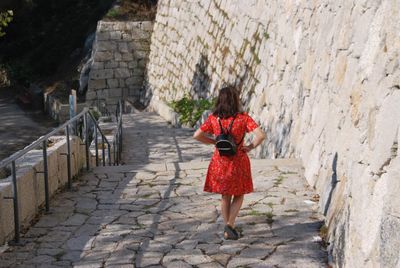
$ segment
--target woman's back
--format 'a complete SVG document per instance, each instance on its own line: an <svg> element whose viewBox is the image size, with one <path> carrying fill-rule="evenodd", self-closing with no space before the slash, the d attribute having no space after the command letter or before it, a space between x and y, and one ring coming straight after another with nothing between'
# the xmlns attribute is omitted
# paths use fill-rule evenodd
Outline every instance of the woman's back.
<svg viewBox="0 0 400 268"><path fill-rule="evenodd" d="M242 141L245 134L253 130L258 127L258 126L250 116L246 113L239 113L235 116L231 116L227 118L220 118L221 124L224 129L228 129L231 122L235 117L230 133L234 138L237 144ZM206 132L215 136L221 134L221 131L217 116L212 114L203 125L201 128L202 131Z"/></svg>

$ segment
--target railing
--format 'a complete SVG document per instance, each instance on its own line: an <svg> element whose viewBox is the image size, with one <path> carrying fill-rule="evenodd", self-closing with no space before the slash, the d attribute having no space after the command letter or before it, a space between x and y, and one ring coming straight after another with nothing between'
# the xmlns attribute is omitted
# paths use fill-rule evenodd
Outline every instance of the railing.
<svg viewBox="0 0 400 268"><path fill-rule="evenodd" d="M122 142L122 113L123 111L122 102L120 101L117 106L116 114L117 122L117 130L114 136L113 143L113 164L111 157L111 144L103 133L91 111L87 108L74 117L26 147L0 162L0 168L6 167L11 165L11 169L13 193L13 197L4 197L4 199L13 199L15 244L20 244L20 223L19 218L18 195L17 184L16 161L30 151L42 146L43 154L43 170L36 173L44 173L45 203L45 208L47 213L50 207L49 198L49 180L48 176L47 147L49 138L63 131L66 137L67 148L67 152L62 154L66 156L67 168L68 188L72 189L71 160L71 147L70 142L71 130L71 126L75 126L75 134L81 138L84 143L80 144L85 146L86 162L86 169L90 170L90 133L89 118L94 126L94 136L95 152L96 166L99 166L98 137L100 133L102 148L102 165L106 166L105 145L107 143L108 165L117 165L121 162ZM78 131L78 124L83 124L82 131Z"/></svg>

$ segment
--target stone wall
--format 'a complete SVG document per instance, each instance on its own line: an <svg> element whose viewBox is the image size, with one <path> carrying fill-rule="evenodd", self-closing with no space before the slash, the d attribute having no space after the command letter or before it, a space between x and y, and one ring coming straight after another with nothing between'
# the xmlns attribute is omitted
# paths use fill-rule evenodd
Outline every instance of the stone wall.
<svg viewBox="0 0 400 268"><path fill-rule="evenodd" d="M115 106L120 98L135 100L139 98L143 84L146 65L147 65L150 43L150 38L153 26L153 22L149 21L135 22L113 22L99 21L93 46L90 70L89 74L88 89L86 95L87 102L91 105L99 106L104 105L110 107Z"/></svg>
<svg viewBox="0 0 400 268"><path fill-rule="evenodd" d="M400 114L400 79L399 58L400 46L399 1L388 0L374 1L341 0L337 1L283 1L251 0L247 1L203 0L199 1L179 0L174 1L160 0L151 43L150 61L148 67L148 95L157 101L179 100L186 92L195 97L213 97L224 83L235 83L242 87L241 97L246 110L255 117L267 134L267 140L257 152L260 157L296 157L302 159L307 180L320 194L320 205L327 218L331 253L337 266L342 267L393 267L400 265L398 250L400 246L400 159L398 153Z"/></svg>

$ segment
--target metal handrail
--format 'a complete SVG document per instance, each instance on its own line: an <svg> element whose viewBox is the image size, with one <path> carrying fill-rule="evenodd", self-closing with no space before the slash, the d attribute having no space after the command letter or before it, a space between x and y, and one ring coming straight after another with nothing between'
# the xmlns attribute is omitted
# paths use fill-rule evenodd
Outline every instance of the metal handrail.
<svg viewBox="0 0 400 268"><path fill-rule="evenodd" d="M111 144L103 133L94 116L88 108L84 108L84 110L60 126L59 126L47 134L41 137L23 149L13 154L0 162L0 169L11 164L12 181L13 189L13 197L6 197L3 199L13 199L14 221L14 227L15 235L14 244L20 244L20 229L19 216L18 195L16 167L16 161L30 151L42 145L43 155L43 171L38 171L37 173L44 173L45 201L45 208L48 213L50 207L49 200L48 168L47 153L47 145L49 138L64 130L67 143L67 152L61 154L67 156L68 188L72 189L71 161L70 126L82 118L83 118L84 132L84 144L80 145L85 145L86 161L86 169L90 170L90 153L88 117L91 119L94 124L94 130L96 166L99 166L98 147L98 133L100 133L102 144L102 162L104 167L106 163L105 152L105 142L108 146L108 165L112 165L111 160ZM114 137L114 165L120 164L122 145L122 102L119 101L116 114L117 120L117 131ZM83 141L83 133L81 137Z"/></svg>

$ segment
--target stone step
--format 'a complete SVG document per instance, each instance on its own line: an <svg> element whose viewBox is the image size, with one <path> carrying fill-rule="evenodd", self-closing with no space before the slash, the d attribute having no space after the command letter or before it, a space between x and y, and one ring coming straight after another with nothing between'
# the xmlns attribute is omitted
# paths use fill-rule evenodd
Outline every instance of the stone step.
<svg viewBox="0 0 400 268"><path fill-rule="evenodd" d="M144 171L156 172L165 171L181 171L188 170L205 169L208 167L209 161L203 161L193 160L195 161L181 162L168 162L158 163L136 164L125 165L115 166L102 166L94 168L94 173L100 173L98 172L109 173L122 173ZM301 161L299 159L291 158L286 158L282 159L250 159L251 163L252 170L259 170L264 168L277 167L281 170L287 167L298 169L302 169Z"/></svg>

